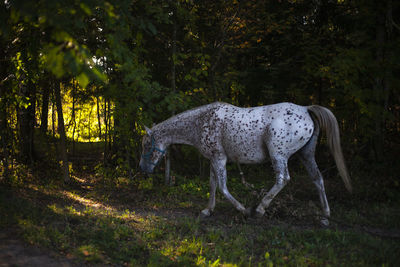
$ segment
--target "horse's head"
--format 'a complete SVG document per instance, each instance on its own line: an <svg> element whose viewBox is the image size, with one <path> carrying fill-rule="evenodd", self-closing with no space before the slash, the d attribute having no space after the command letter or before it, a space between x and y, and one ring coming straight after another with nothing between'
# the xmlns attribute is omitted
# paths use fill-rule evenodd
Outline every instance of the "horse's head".
<svg viewBox="0 0 400 267"><path fill-rule="evenodd" d="M141 170L147 173L152 173L162 157L165 155L166 150L165 146L161 140L157 140L156 134L151 130L145 126L146 133L143 137L142 144L142 153L140 162L140 166Z"/></svg>

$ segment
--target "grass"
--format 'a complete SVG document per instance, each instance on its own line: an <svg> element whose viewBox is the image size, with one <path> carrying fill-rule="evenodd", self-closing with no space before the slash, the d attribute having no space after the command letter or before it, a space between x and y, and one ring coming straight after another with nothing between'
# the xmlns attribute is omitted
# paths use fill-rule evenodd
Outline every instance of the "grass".
<svg viewBox="0 0 400 267"><path fill-rule="evenodd" d="M113 174L111 170L103 170L95 175L94 167L82 165L72 166L73 182L69 185L58 184L60 174L45 166L19 167L10 184L0 184L0 231L15 231L26 242L46 247L62 255L69 255L78 263L137 266L398 266L400 262L400 212L397 198L363 200L354 195L343 194L341 181L326 179L326 186L333 216L329 228L323 228L318 224L319 202L316 192L304 174L295 173L295 178L275 199L262 219L244 218L218 193L215 215L207 219L198 219L199 211L206 206L209 191L207 178L176 176L177 184L171 188L162 185L163 177L157 175L147 178L137 176L133 181L122 176L112 177L104 176L105 172ZM258 198L250 193L241 183L239 177L231 170L229 185L232 194L249 206L259 202ZM257 190L264 186L271 187L272 177L267 184L253 178Z"/></svg>

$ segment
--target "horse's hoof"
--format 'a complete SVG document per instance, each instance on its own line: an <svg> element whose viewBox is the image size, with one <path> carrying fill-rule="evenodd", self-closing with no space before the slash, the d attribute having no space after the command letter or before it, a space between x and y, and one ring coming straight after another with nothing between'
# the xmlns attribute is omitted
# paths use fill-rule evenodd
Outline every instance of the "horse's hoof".
<svg viewBox="0 0 400 267"><path fill-rule="evenodd" d="M262 210L257 209L257 206L253 206L246 209L243 213L245 217L250 218L259 218L263 217L263 216L265 212L262 208Z"/></svg>
<svg viewBox="0 0 400 267"><path fill-rule="evenodd" d="M199 215L200 218L203 219L207 218L211 216L211 213L209 209L205 209L201 211Z"/></svg>
<svg viewBox="0 0 400 267"><path fill-rule="evenodd" d="M323 227L328 227L329 225L329 220L327 218L323 218L323 220L322 218L320 222Z"/></svg>
<svg viewBox="0 0 400 267"><path fill-rule="evenodd" d="M257 208L254 212L254 217L258 218L262 218L264 216L265 210L264 212L258 211Z"/></svg>
<svg viewBox="0 0 400 267"><path fill-rule="evenodd" d="M258 208L253 208L253 216L257 218L260 218L264 216L265 210L263 208L257 207Z"/></svg>

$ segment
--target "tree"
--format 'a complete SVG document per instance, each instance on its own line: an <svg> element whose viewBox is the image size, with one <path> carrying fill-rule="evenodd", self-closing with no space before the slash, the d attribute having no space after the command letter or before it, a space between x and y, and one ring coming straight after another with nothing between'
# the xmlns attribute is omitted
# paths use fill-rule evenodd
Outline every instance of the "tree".
<svg viewBox="0 0 400 267"><path fill-rule="evenodd" d="M48 0L28 1L15 0L0 2L0 61L1 94L0 113L1 154L5 164L12 153L27 163L36 160L33 146L36 121L40 118L42 133L47 129L49 101L59 107L56 93L50 85L55 79L63 83L65 118L69 121L64 130L66 138L79 139L97 134L104 143L104 165L120 164L125 175L131 175L138 162L141 148L140 143L144 125L151 125L189 108L219 100L243 106L250 106L290 101L305 105L318 104L331 107L346 133L343 141L350 153L367 155L364 159L384 161L387 150L398 132L398 96L399 78L395 75L399 70L399 29L397 19L400 7L398 2L390 0L380 1L363 0L349 1L285 1L266 0L258 1L152 1L138 0L61 2ZM92 109L97 110L96 114L89 116ZM197 164L196 155L191 163ZM72 112L66 109L72 106Z"/></svg>
<svg viewBox="0 0 400 267"><path fill-rule="evenodd" d="M58 130L60 137L60 145L59 149L60 153L60 163L62 168L63 176L63 181L66 183L70 182L69 171L69 166L67 154L66 141L66 140L63 111L62 106L60 88L60 83L59 81L55 81L53 85L54 87L54 91L57 109L58 125Z"/></svg>

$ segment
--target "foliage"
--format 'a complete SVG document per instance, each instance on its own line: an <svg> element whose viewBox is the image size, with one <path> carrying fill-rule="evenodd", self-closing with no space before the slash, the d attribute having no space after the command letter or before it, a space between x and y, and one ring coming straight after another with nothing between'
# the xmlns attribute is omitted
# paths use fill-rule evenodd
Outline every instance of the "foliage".
<svg viewBox="0 0 400 267"><path fill-rule="evenodd" d="M383 151L397 142L394 137L397 131L398 107L397 102L399 81L394 74L398 69L398 27L394 18L399 10L398 4L390 0L380 3L362 0L354 1L218 1L206 4L195 1L152 1L151 5L146 1L68 1L64 3L44 0L40 1L6 1L1 4L2 19L1 40L3 46L1 79L2 97L2 111L8 120L2 123L3 141L19 124L34 127L33 117L39 117L48 107L38 107L49 97L45 92L55 78L63 82L65 123L68 137L74 140L105 141L106 162L123 162L126 168L134 168L139 151L143 124L150 125L188 108L213 101L220 100L243 106L267 104L282 101L292 101L302 104L318 103L332 108L346 133L343 140L349 153L366 155L366 160L378 159L383 162ZM27 146L32 142L21 132L13 145ZM15 117L15 109L26 110L28 117ZM48 113L48 120L52 123L54 109ZM50 92L50 104L55 100ZM175 87L170 87L173 78ZM29 150L22 147L21 152Z"/></svg>

